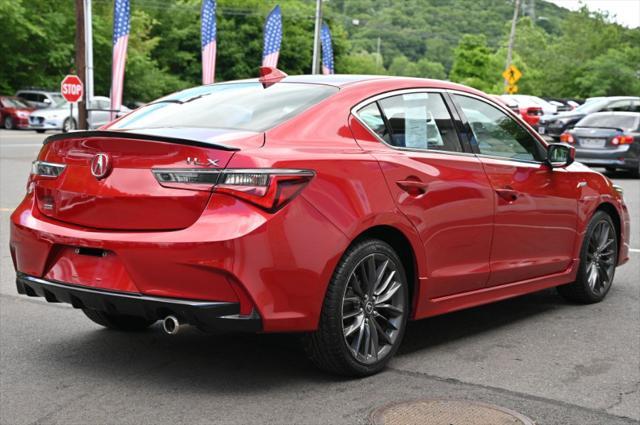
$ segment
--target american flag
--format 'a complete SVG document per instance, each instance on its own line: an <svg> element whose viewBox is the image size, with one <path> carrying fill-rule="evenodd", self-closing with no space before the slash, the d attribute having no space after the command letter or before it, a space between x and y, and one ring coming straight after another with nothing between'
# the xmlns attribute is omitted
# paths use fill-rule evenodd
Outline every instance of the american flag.
<svg viewBox="0 0 640 425"><path fill-rule="evenodd" d="M216 14L216 0L203 0L201 12L201 33L202 55L202 78L203 84L213 84L215 75L216 51L217 43L216 39L217 35Z"/></svg>
<svg viewBox="0 0 640 425"><path fill-rule="evenodd" d="M129 0L115 0L114 13L113 42L112 82L111 89L111 119L115 119L116 113L112 111L119 111L121 107L127 47L130 28L130 7Z"/></svg>
<svg viewBox="0 0 640 425"><path fill-rule="evenodd" d="M264 29L264 44L262 66L277 67L282 37L282 18L280 6L277 4L267 17Z"/></svg>
<svg viewBox="0 0 640 425"><path fill-rule="evenodd" d="M327 24L323 22L321 30L322 59L322 74L334 74L335 71L334 66L334 62L332 45L331 34L330 30Z"/></svg>

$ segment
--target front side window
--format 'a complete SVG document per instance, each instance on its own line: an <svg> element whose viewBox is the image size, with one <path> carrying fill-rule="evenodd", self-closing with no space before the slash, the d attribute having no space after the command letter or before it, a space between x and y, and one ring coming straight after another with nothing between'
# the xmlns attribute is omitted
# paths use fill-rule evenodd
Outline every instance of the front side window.
<svg viewBox="0 0 640 425"><path fill-rule="evenodd" d="M314 84L290 83L279 83L266 87L258 82L247 82L243 83L225 83L198 87L182 91L165 97L137 109L113 125L109 129L142 129L166 127L223 128L261 132L273 127L291 118L337 92L338 88L333 86Z"/></svg>
<svg viewBox="0 0 640 425"><path fill-rule="evenodd" d="M481 154L519 160L536 161L544 161L545 154L543 149L533 136L529 133L513 119L495 107L474 98L455 94L454 98L462 110L471 128L471 143L477 145Z"/></svg>
<svg viewBox="0 0 640 425"><path fill-rule="evenodd" d="M380 100L376 103L368 105L358 111L358 116L375 132L390 145L402 148L436 150L460 152L461 148L451 117L442 97L439 93L431 93L417 92L388 97ZM371 114L375 112L374 107L379 107L383 114L379 120L377 130L369 124ZM379 126L380 121L385 127Z"/></svg>

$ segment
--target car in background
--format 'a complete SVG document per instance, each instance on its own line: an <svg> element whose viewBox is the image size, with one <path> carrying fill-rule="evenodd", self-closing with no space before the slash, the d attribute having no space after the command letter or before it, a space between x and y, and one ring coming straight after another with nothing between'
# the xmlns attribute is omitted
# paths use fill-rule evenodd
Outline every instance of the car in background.
<svg viewBox="0 0 640 425"><path fill-rule="evenodd" d="M16 92L15 96L19 97L25 101L31 106L37 109L43 109L53 107L65 100L59 92L37 89L23 89Z"/></svg>
<svg viewBox="0 0 640 425"><path fill-rule="evenodd" d="M517 103L514 101L510 99L503 99L501 95L498 95L492 94L490 95L489 95L492 99L500 104L505 106L514 112L515 114L520 115L520 111Z"/></svg>
<svg viewBox="0 0 640 425"><path fill-rule="evenodd" d="M581 104L573 99L559 98L548 98L547 96L544 100L557 107L557 113L570 111L574 109Z"/></svg>
<svg viewBox="0 0 640 425"><path fill-rule="evenodd" d="M0 96L0 122L3 127L7 129L21 129L28 128L29 124L29 115L34 108L33 108L20 99L14 96Z"/></svg>
<svg viewBox="0 0 640 425"><path fill-rule="evenodd" d="M73 116L71 112L70 104L64 100L51 108L39 110L32 113L29 120L30 127L40 133L50 130L61 130L64 132L72 131L78 128L78 110L77 106L73 106ZM88 115L89 129L97 128L111 121L110 100L108 97L100 96L95 96L88 107ZM125 106L122 106L120 112L116 115L120 117L131 110Z"/></svg>
<svg viewBox="0 0 640 425"><path fill-rule="evenodd" d="M522 117L525 122L535 128L540 118L544 114L542 107L535 103L529 100L521 99L518 102L513 95L502 95L497 97L500 102L507 105L513 105L508 107Z"/></svg>
<svg viewBox="0 0 640 425"><path fill-rule="evenodd" d="M502 95L501 97L505 99L510 99L518 104L520 108L531 107L539 107L543 110L543 115L553 114L557 113L557 106L552 104L541 98L536 96L526 95L519 95Z"/></svg>
<svg viewBox="0 0 640 425"><path fill-rule="evenodd" d="M545 115L540 118L537 129L539 134L554 140L558 141L561 135L567 130L572 128L580 120L589 114L604 111L621 111L640 112L640 97L621 96L609 97L587 99L584 104L572 111L562 113L555 115Z"/></svg>
<svg viewBox="0 0 640 425"><path fill-rule="evenodd" d="M604 167L609 171L620 169L629 171L636 177L640 177L640 112L598 112L589 115L577 122L574 128L563 133L560 138L562 142L573 144L576 149L576 159L586 165Z"/></svg>

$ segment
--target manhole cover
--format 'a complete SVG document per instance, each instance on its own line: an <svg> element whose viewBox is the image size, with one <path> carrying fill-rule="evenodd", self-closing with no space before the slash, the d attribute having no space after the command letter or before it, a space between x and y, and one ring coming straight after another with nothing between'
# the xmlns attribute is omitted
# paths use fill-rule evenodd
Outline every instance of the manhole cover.
<svg viewBox="0 0 640 425"><path fill-rule="evenodd" d="M370 418L373 425L507 425L534 425L533 421L518 413L501 407L480 403L461 400L417 400L415 401L403 402L384 406L373 411Z"/></svg>

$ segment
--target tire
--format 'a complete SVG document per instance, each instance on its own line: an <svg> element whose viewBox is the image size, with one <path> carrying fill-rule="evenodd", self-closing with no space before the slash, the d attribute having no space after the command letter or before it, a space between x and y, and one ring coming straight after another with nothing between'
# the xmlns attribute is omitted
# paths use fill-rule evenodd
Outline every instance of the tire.
<svg viewBox="0 0 640 425"><path fill-rule="evenodd" d="M70 117L67 117L63 122L62 129L63 133L67 133L68 132L76 129L77 128L77 124L74 118Z"/></svg>
<svg viewBox="0 0 640 425"><path fill-rule="evenodd" d="M89 309L82 309L85 315L94 322L104 327L114 330L130 332L139 332L146 329L155 323L155 320L150 320L143 317L122 315L112 314L101 311Z"/></svg>
<svg viewBox="0 0 640 425"><path fill-rule="evenodd" d="M592 218L587 228L581 249L579 267L576 282L556 287L561 296L570 301L582 304L588 304L600 302L605 298L611 287L614 277L618 256L618 238L614 224L609 214L603 211L597 211Z"/></svg>
<svg viewBox="0 0 640 425"><path fill-rule="evenodd" d="M10 117L12 116L6 116L3 122L4 126L5 129L10 130L14 129L14 123L12 118Z"/></svg>
<svg viewBox="0 0 640 425"><path fill-rule="evenodd" d="M378 372L383 369L396 352L403 338L410 305L407 279L401 260L391 246L381 240L369 239L357 243L347 250L337 267L329 284L323 305L318 330L304 336L303 341L305 350L311 361L322 370L341 375L352 376L367 376ZM376 276L371 281L367 276ZM366 282L375 282L368 286Z"/></svg>
<svg viewBox="0 0 640 425"><path fill-rule="evenodd" d="M41 129L35 131L38 133L45 133L45 130Z"/></svg>
<svg viewBox="0 0 640 425"><path fill-rule="evenodd" d="M611 173L615 173L616 171L616 167L605 167L606 172Z"/></svg>

